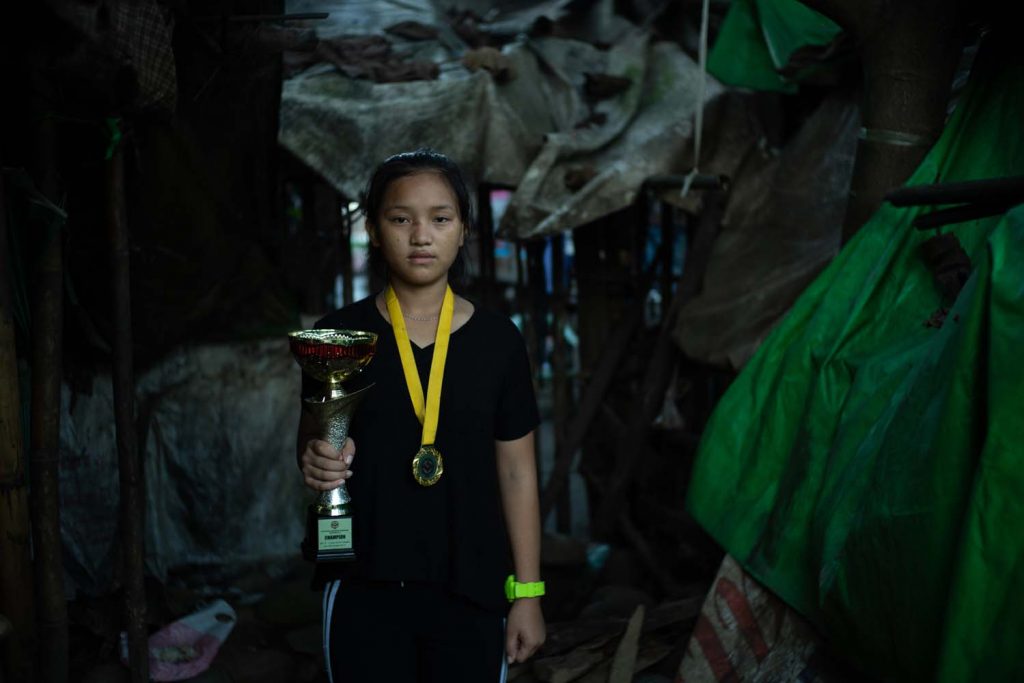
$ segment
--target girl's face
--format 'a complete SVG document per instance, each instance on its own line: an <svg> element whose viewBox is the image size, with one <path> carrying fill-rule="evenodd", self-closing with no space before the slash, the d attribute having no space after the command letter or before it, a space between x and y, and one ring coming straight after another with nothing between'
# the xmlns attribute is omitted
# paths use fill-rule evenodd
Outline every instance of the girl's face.
<svg viewBox="0 0 1024 683"><path fill-rule="evenodd" d="M459 212L456 197L442 176L436 172L425 171L393 180L385 192L376 224L368 226L372 244L380 249L389 269L390 277L411 285L428 285L447 278L447 273L464 241L465 231Z"/></svg>

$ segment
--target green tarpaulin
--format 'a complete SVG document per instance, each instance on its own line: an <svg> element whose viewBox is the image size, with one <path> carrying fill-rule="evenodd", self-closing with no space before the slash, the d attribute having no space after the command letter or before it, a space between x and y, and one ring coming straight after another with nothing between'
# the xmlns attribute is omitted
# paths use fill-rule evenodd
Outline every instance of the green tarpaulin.
<svg viewBox="0 0 1024 683"><path fill-rule="evenodd" d="M796 91L796 84L783 78L778 71L786 66L793 54L801 47L828 45L841 31L835 23L796 0L736 0L732 5L722 25L708 59L708 71L724 84L761 90L792 92Z"/></svg>
<svg viewBox="0 0 1024 683"><path fill-rule="evenodd" d="M692 514L755 576L818 626L838 652L883 681L1024 681L1024 532L1024 224L1024 206L997 217L960 224L952 228L972 260L974 270L940 329L925 324L941 306L941 297L918 249L930 235L909 225L920 209L883 205L796 303L723 397L705 431L687 501ZM907 185L1024 175L1024 66L980 63L943 134Z"/></svg>

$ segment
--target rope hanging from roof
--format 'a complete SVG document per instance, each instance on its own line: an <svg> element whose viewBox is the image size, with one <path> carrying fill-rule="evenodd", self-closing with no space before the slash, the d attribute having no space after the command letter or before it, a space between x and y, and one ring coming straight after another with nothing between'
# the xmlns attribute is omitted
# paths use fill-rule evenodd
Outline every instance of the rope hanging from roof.
<svg viewBox="0 0 1024 683"><path fill-rule="evenodd" d="M687 197L692 183L699 173L699 164L701 148L703 121L703 107L705 92L705 85L707 74L707 44L710 0L702 0L702 12L698 54L700 73L697 90L697 100L695 110L694 155L693 167L686 177L680 193L682 197Z"/></svg>

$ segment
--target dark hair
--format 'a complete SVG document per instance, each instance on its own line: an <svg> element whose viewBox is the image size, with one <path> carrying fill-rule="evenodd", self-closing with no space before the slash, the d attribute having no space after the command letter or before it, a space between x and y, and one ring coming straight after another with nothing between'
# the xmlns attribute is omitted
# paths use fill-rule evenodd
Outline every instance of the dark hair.
<svg viewBox="0 0 1024 683"><path fill-rule="evenodd" d="M392 182L400 178L424 172L433 172L441 175L455 196L459 217L468 235L474 224L471 196L461 171L455 162L443 154L428 148L421 148L414 151L396 154L385 159L374 171L361 199L361 206L368 224L378 227L381 207L385 193ZM466 255L464 245L459 251L449 271L449 280L458 283L463 279L466 269ZM371 243L369 257L371 267L386 279L386 263L377 247Z"/></svg>

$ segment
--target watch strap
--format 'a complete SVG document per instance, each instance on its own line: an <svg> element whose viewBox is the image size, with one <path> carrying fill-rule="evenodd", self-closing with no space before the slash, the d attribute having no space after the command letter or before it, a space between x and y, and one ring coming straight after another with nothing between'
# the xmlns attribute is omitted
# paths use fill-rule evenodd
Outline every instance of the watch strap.
<svg viewBox="0 0 1024 683"><path fill-rule="evenodd" d="M543 596L545 593L545 584L543 581L531 582L517 582L514 575L509 575L506 580L505 585L505 594L510 603L521 598L530 598Z"/></svg>

